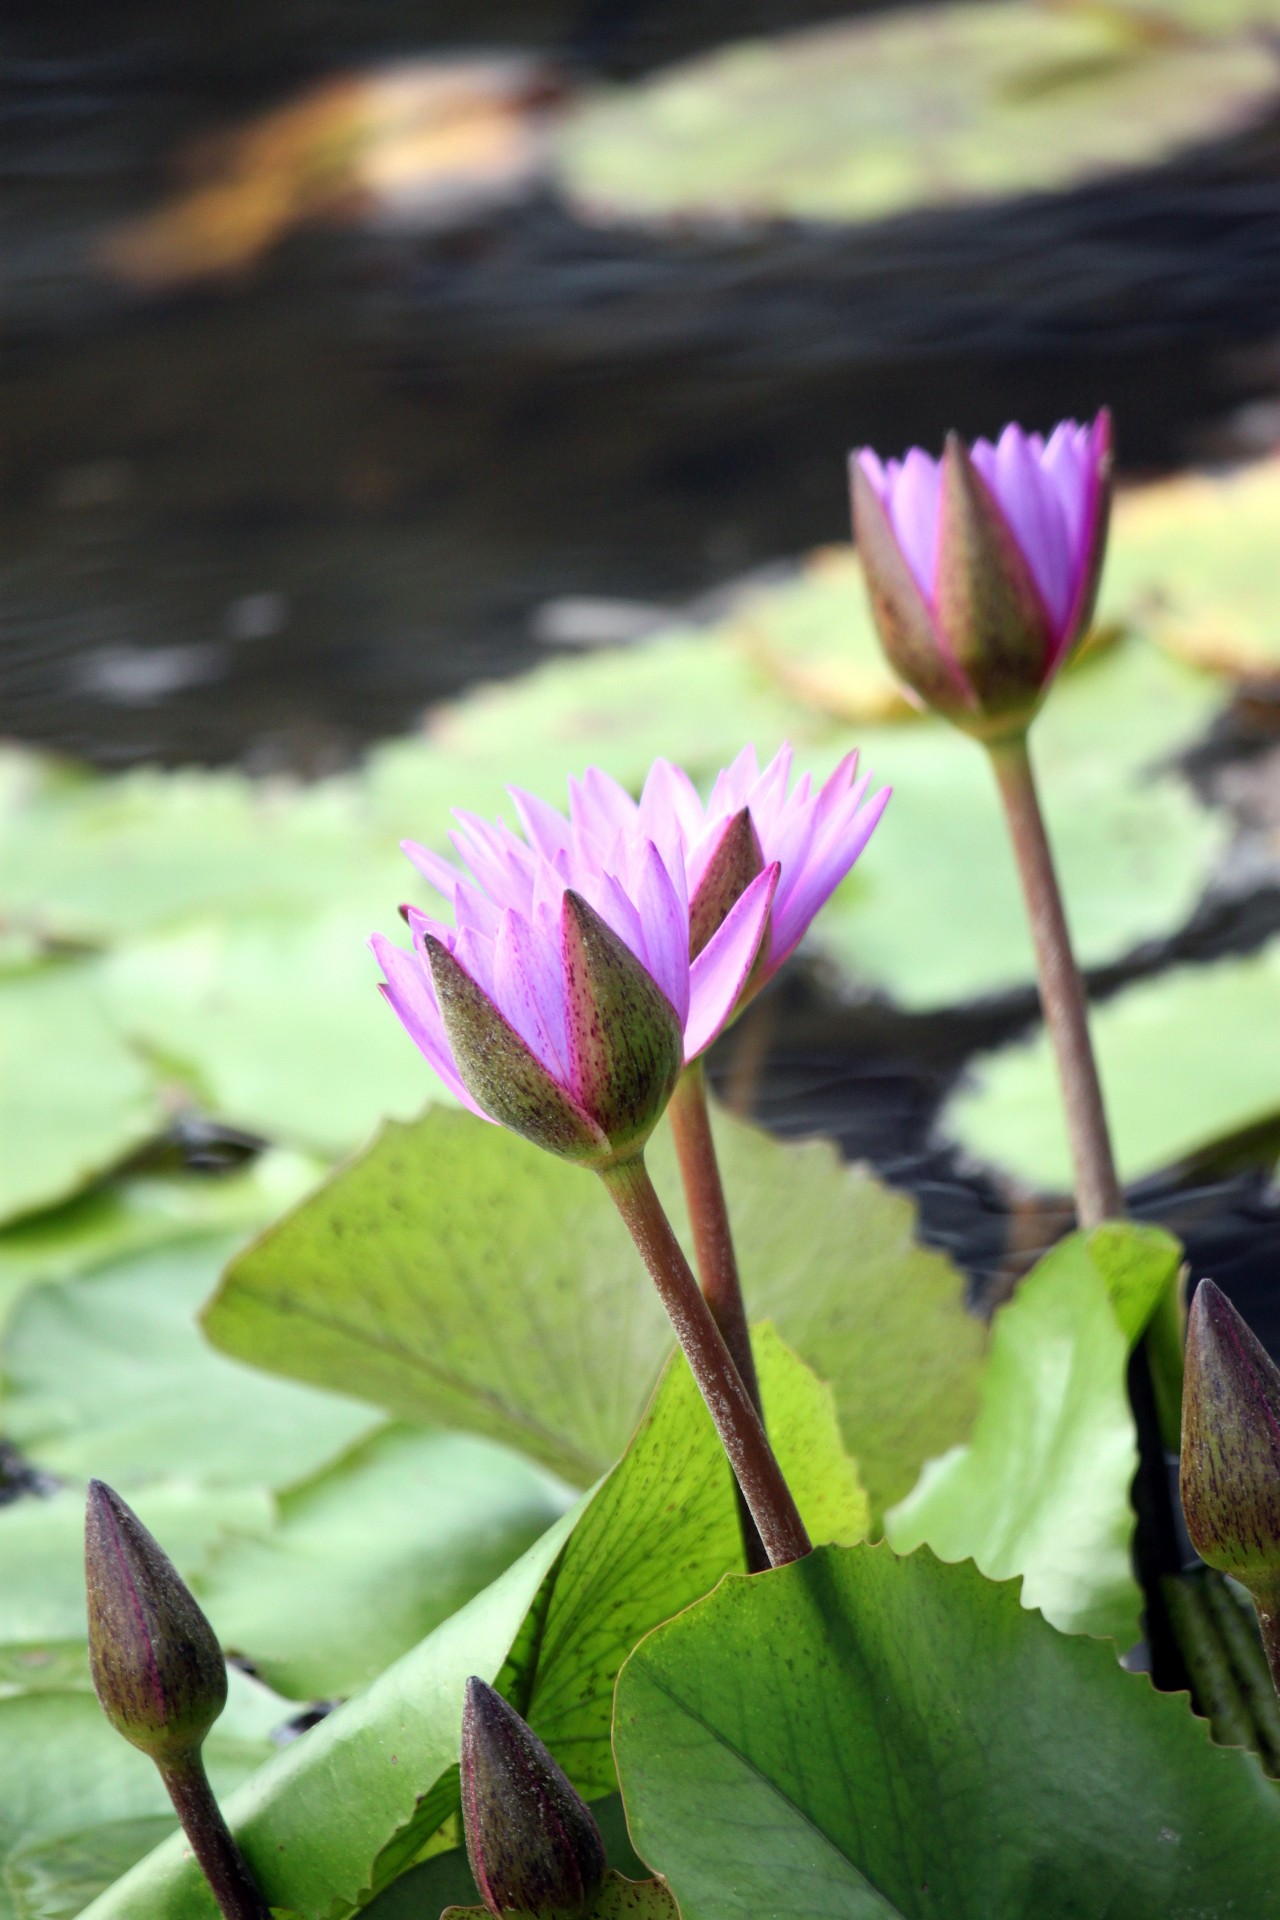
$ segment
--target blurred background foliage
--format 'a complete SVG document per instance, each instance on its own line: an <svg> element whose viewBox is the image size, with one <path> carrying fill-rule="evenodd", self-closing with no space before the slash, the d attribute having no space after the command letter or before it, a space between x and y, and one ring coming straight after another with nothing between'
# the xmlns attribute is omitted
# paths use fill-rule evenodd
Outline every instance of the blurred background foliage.
<svg viewBox="0 0 1280 1920"><path fill-rule="evenodd" d="M981 1320L1066 1223L1067 1167L1014 883L981 756L907 703L877 653L844 518L844 452L1115 407L1122 482L1096 633L1037 726L1037 746L1134 1209L1176 1230L1275 1345L1280 1132L1280 59L1271 0L1158 0L1152 5L666 5L336 6L275 0L249 10L15 5L4 24L10 74L0 522L0 1492L0 1917L69 1916L167 1829L158 1789L102 1724L87 1691L78 1564L79 1493L91 1471L112 1478L167 1543L244 1664L214 1760L229 1785L329 1698L357 1688L492 1578L616 1455L658 1371L664 1334L583 1193L600 1375L565 1389L555 1234L506 1246L495 1224L523 1152L442 1108L385 1135L334 1194L413 1176L425 1214L378 1290L323 1254L325 1195L233 1265L202 1334L196 1320L228 1261L390 1120L413 1121L433 1088L377 997L365 937L421 886L396 849L405 834L444 847L450 806L500 811L508 781L552 797L589 760L634 784L659 752L706 779L748 739L822 773L853 743L896 792L883 826L796 966L719 1047L711 1074L727 1104L783 1136L825 1133L865 1168L733 1129L728 1159L761 1252L754 1297L824 1376L877 1523L930 1457L967 1439L981 1403ZM494 1360L463 1307L479 1232L507 1359ZM580 1201L540 1167L526 1205L544 1223ZM373 1356L360 1301L400 1316L398 1351ZM492 1413L493 1372L529 1374ZM518 1289L535 1244L546 1287ZM423 1382L439 1346L448 1388Z"/></svg>

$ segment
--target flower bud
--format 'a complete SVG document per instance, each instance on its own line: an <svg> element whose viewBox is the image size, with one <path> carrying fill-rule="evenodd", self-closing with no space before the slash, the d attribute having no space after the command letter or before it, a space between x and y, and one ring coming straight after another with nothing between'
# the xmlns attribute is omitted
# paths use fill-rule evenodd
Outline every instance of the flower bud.
<svg viewBox="0 0 1280 1920"><path fill-rule="evenodd" d="M86 1513L85 1549L90 1663L94 1687L107 1718L128 1741L159 1762L197 1750L227 1701L227 1675L222 1653L209 1622L167 1556L126 1503L108 1486L97 1480L90 1482Z"/></svg>
<svg viewBox="0 0 1280 1920"><path fill-rule="evenodd" d="M1203 1560L1260 1594L1280 1593L1280 1371L1225 1295L1208 1279L1198 1286L1189 1314L1184 1383L1181 1467L1181 1496L1190 1539Z"/></svg>
<svg viewBox="0 0 1280 1920"><path fill-rule="evenodd" d="M1010 425L995 446L979 439L971 449L953 432L939 462L914 448L903 461L883 463L867 448L852 457L850 470L855 534L878 630L891 666L921 702L977 736L992 741L1024 729L1091 618L1105 544L1110 492L1110 422L1104 410L1089 428L1064 421L1047 442Z"/></svg>
<svg viewBox="0 0 1280 1920"><path fill-rule="evenodd" d="M521 1914L540 1920L580 1920L599 1892L607 1868L603 1843L591 1812L530 1728L494 1689L473 1676L467 1683L462 1730L461 1765L462 1810L467 1851L478 1890L492 1915Z"/></svg>

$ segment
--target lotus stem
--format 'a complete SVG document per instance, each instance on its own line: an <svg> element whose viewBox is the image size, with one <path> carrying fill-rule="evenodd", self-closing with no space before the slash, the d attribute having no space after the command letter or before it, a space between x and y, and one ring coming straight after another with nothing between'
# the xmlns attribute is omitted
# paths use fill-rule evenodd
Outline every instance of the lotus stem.
<svg viewBox="0 0 1280 1920"><path fill-rule="evenodd" d="M628 1229L655 1284L720 1437L772 1567L788 1564L811 1552L811 1544L792 1495L769 1444L760 1417L672 1229L641 1155L601 1171L601 1178Z"/></svg>
<svg viewBox="0 0 1280 1920"><path fill-rule="evenodd" d="M271 1912L222 1816L206 1774L201 1753L198 1748L157 1765L197 1861L210 1886L224 1920L271 1920Z"/></svg>
<svg viewBox="0 0 1280 1920"><path fill-rule="evenodd" d="M1047 837L1025 733L992 744L990 754L1006 815L1035 949L1041 1002L1056 1061L1075 1176L1075 1197L1079 1225L1087 1230L1124 1214L1123 1199L1117 1176L1096 1062L1089 1034L1086 998L1073 950L1053 857Z"/></svg>
<svg viewBox="0 0 1280 1920"><path fill-rule="evenodd" d="M668 1109L692 1229L696 1261L702 1294L763 1426L764 1415L744 1299L709 1114L704 1068L700 1059L683 1070ZM749 1572L762 1571L770 1562L740 1488L739 1503L745 1555Z"/></svg>

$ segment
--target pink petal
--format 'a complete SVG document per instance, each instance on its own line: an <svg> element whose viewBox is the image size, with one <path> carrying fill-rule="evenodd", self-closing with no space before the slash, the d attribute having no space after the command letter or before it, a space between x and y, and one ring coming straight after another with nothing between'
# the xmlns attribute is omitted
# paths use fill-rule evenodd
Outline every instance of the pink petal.
<svg viewBox="0 0 1280 1920"><path fill-rule="evenodd" d="M705 823L704 808L688 772L661 757L654 762L645 781L640 802L640 826L647 837L656 841L666 852L670 850L662 822L668 819L674 824L683 843L688 847L702 835Z"/></svg>
<svg viewBox="0 0 1280 1920"><path fill-rule="evenodd" d="M730 766L719 773L713 787L707 810L708 818L737 814L747 802L751 788L760 777L755 747L749 744L743 747Z"/></svg>
<svg viewBox="0 0 1280 1920"><path fill-rule="evenodd" d="M683 1026L689 1010L689 951L690 937L687 899L683 897L683 865L679 866L679 887L674 883L656 845L651 840L645 844L636 903L644 940L644 964L673 1007Z"/></svg>
<svg viewBox="0 0 1280 1920"><path fill-rule="evenodd" d="M447 900L452 902L455 889L464 876L442 856L414 841L405 840L400 843L401 849L432 887Z"/></svg>
<svg viewBox="0 0 1280 1920"><path fill-rule="evenodd" d="M862 853L890 798L891 788L883 788L868 802L861 804L866 779L848 797L845 810L828 822L819 843L815 843L803 875L775 917L771 927L768 966L772 974L792 953L814 918Z"/></svg>
<svg viewBox="0 0 1280 1920"><path fill-rule="evenodd" d="M731 1018L756 959L769 916L778 877L777 865L766 868L743 893L715 935L690 968L690 1007L685 1029L685 1060L690 1062L710 1045Z"/></svg>
<svg viewBox="0 0 1280 1920"><path fill-rule="evenodd" d="M526 836L531 846L544 858L550 860L569 846L570 835L569 824L561 813L547 802L521 789L512 787L508 791Z"/></svg>
<svg viewBox="0 0 1280 1920"><path fill-rule="evenodd" d="M509 909L505 911L493 947L493 997L495 1005L548 1072L563 1088L569 1085L564 976L559 950L535 932L530 923Z"/></svg>
<svg viewBox="0 0 1280 1920"><path fill-rule="evenodd" d="M1042 449L1037 436L1029 436L1012 423L1005 428L995 449L985 440L976 441L971 452L974 464L990 487L1023 553L1046 606L1055 634L1061 631L1069 609L1072 578L1072 565L1066 520L1056 486L1044 470L1038 457Z"/></svg>
<svg viewBox="0 0 1280 1920"><path fill-rule="evenodd" d="M378 987L405 1029L449 1092L471 1111L486 1120L492 1119L473 1099L457 1073L429 977L418 959L398 948L378 933L369 942L387 978Z"/></svg>
<svg viewBox="0 0 1280 1920"><path fill-rule="evenodd" d="M938 536L941 496L941 464L917 448L912 448L902 463L890 462L888 468L889 488L887 512L900 549L928 605L933 607L938 553Z"/></svg>

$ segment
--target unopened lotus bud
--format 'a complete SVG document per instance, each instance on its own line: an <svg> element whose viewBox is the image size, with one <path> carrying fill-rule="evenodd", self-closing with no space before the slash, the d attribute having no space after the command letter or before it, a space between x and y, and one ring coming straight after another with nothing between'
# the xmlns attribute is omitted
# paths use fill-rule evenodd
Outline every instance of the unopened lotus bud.
<svg viewBox="0 0 1280 1920"><path fill-rule="evenodd" d="M467 1852L478 1889L491 1915L531 1915L537 1920L580 1920L598 1893L606 1871L605 1849L591 1812L528 1725L493 1688L474 1676L467 1683L462 1732L461 1763L462 1808Z"/></svg>
<svg viewBox="0 0 1280 1920"><path fill-rule="evenodd" d="M519 938L513 915L507 915L495 945L494 990L488 992L435 934L424 937L435 995L456 1071L476 1105L490 1117L562 1157L599 1169L640 1150L664 1111L683 1064L682 1016L641 960L587 901L570 888L563 893L555 951L529 937L522 952L513 951L500 976L505 987L523 966L530 1037L517 1030L497 1004L501 941L507 928L513 943ZM544 1015L536 1006L538 986L550 982ZM687 969L687 956L682 947L679 964ZM683 922L674 931L686 940Z"/></svg>
<svg viewBox="0 0 1280 1920"><path fill-rule="evenodd" d="M1203 1560L1249 1587L1256 1596L1280 1596L1280 1371L1225 1295L1211 1281L1203 1280L1195 1293L1189 1316L1184 1385L1181 1466L1181 1496L1190 1539Z"/></svg>
<svg viewBox="0 0 1280 1920"><path fill-rule="evenodd" d="M86 1568L90 1663L94 1686L106 1716L125 1738L160 1763L197 1751L226 1702L227 1680L224 1658L208 1620L163 1550L126 1503L108 1485L94 1480L89 1487L86 1515Z"/></svg>
<svg viewBox="0 0 1280 1920"><path fill-rule="evenodd" d="M953 433L939 462L915 448L901 461L882 462L867 448L851 460L854 529L877 627L891 666L922 703L989 742L1024 729L1091 619L1105 545L1110 493L1110 421L1105 409L1089 427L1064 421L1047 441L1009 425L996 445L980 440L971 449Z"/></svg>

